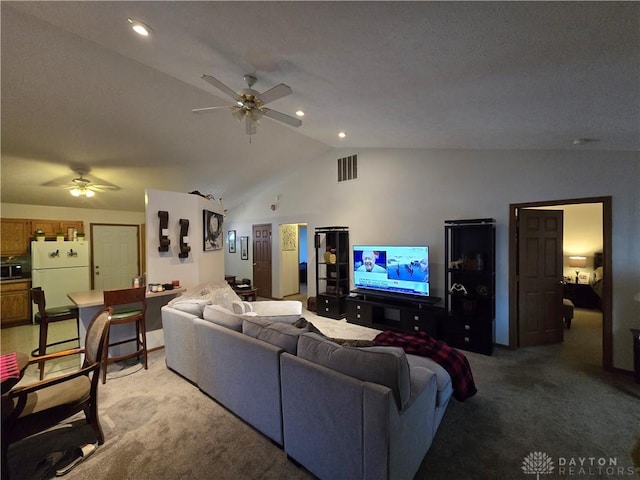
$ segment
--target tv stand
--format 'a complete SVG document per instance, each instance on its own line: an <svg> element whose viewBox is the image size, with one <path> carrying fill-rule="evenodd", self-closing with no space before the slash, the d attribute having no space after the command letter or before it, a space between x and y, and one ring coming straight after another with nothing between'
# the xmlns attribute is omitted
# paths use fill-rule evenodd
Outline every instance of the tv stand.
<svg viewBox="0 0 640 480"><path fill-rule="evenodd" d="M444 309L435 305L440 299L436 297L407 297L401 294L393 295L383 294L355 289L346 300L346 317L348 322L380 330L390 330L408 333L423 331L436 338L440 338L441 320L444 314Z"/></svg>

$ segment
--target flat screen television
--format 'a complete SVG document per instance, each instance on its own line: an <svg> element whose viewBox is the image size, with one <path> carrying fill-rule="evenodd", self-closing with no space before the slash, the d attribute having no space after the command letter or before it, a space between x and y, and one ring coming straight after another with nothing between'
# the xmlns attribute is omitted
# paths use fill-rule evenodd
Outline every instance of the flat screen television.
<svg viewBox="0 0 640 480"><path fill-rule="evenodd" d="M429 282L429 246L360 245L353 245L354 285L357 291L374 293L401 294L410 296L429 297L430 293Z"/></svg>

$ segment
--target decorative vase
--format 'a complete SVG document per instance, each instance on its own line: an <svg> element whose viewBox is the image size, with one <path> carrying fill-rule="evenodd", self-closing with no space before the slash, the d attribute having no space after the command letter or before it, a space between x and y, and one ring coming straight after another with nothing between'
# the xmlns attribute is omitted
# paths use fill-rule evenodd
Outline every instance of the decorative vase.
<svg viewBox="0 0 640 480"><path fill-rule="evenodd" d="M64 234L56 234L56 241L64 241L65 239L65 238Z"/></svg>
<svg viewBox="0 0 640 480"><path fill-rule="evenodd" d="M37 235L36 238L37 241L40 242L44 242L46 239L44 235Z"/></svg>

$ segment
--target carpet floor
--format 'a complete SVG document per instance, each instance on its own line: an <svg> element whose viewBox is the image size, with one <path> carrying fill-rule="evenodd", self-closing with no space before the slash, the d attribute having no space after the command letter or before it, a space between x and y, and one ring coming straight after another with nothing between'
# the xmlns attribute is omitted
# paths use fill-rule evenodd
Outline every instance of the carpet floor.
<svg viewBox="0 0 640 480"><path fill-rule="evenodd" d="M431 448L425 457L415 479L477 479L640 478L640 387L629 375L603 372L599 356L600 316L578 308L571 330L565 330L565 342L560 345L509 350L498 348L491 357L466 352L478 387L478 394L462 404L452 399ZM107 385L100 385L100 416L106 439L106 443L64 477L71 480L161 479L313 479L312 475L288 460L284 451L203 393L195 386L166 368L163 349L150 354L148 371L136 364L114 365L119 370L110 370ZM12 445L9 450L9 463L13 480L51 478L56 475L51 465L66 449L95 441L91 431L80 418L53 430ZM523 469L525 458L537 451L551 460L551 470L537 472Z"/></svg>

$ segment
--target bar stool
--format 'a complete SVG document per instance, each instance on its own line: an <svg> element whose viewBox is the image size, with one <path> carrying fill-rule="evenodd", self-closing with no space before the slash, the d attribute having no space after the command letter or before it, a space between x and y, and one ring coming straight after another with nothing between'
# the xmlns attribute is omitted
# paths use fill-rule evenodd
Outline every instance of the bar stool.
<svg viewBox="0 0 640 480"><path fill-rule="evenodd" d="M148 369L147 358L146 333L145 318L147 305L146 302L146 287L139 288L134 288L115 290L105 290L103 293L104 303L105 307L113 307L113 313L111 318L108 336L109 337L114 326L125 324L135 323L136 329L136 337L112 343L107 340L108 347L111 347L131 342L136 342L136 349L134 352L114 357L109 356L109 348L105 348L102 355L102 384L106 383L107 364L135 357L139 359L142 355L142 361L145 369Z"/></svg>
<svg viewBox="0 0 640 480"><path fill-rule="evenodd" d="M39 346L31 352L31 356L35 358L47 354L47 348L65 343L79 340L79 315L78 308L74 306L67 306L52 308L46 308L45 291L40 287L35 287L30 289L32 302L38 307L38 311L34 317L35 321L39 324ZM71 319L76 319L76 331L78 335L74 338L47 344L49 322L50 323L61 321ZM45 362L39 362L39 376L40 380L44 380L44 366Z"/></svg>

